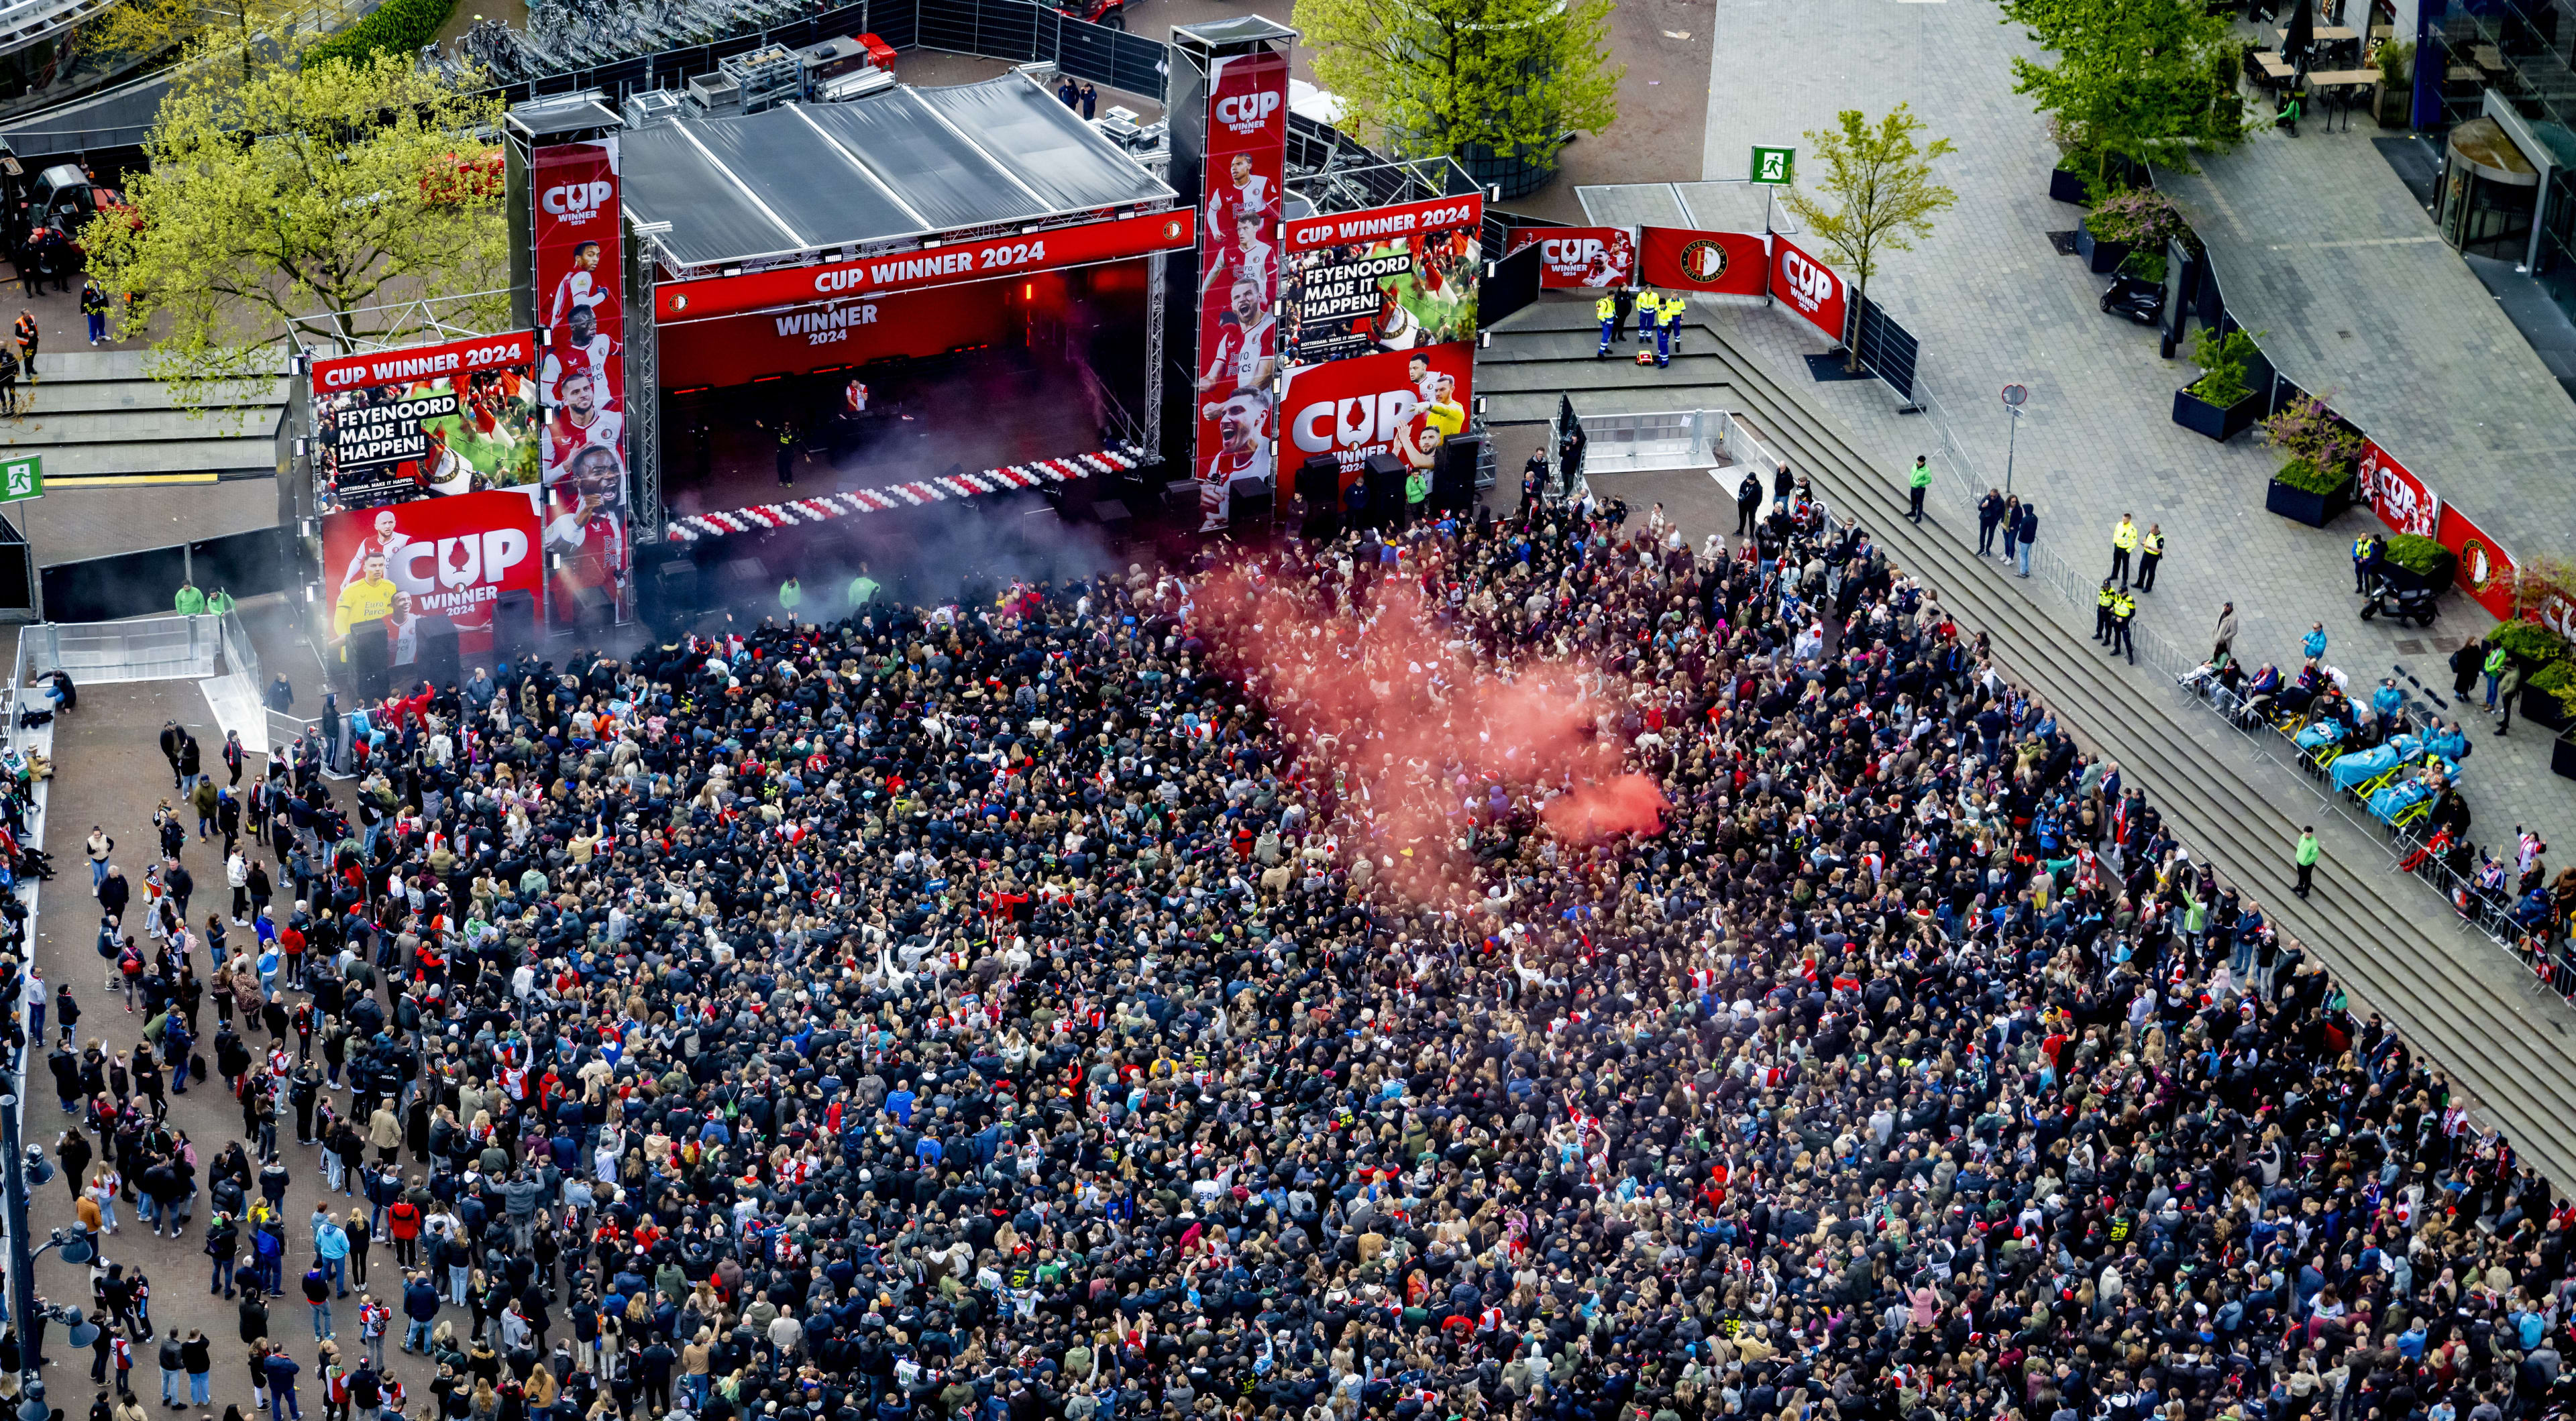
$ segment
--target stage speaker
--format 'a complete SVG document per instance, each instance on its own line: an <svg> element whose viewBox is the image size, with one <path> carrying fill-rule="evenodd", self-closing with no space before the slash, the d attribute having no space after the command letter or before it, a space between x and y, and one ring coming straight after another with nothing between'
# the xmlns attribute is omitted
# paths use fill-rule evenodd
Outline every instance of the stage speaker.
<svg viewBox="0 0 2576 1421"><path fill-rule="evenodd" d="M1276 514L1274 493L1265 487L1262 491L1237 493L1231 497L1229 505L1229 526L1236 531L1266 536L1271 531Z"/></svg>
<svg viewBox="0 0 2576 1421"><path fill-rule="evenodd" d="M464 679L460 668L459 633L452 619L444 615L434 615L421 618L415 631L415 660L405 672L406 678L426 680L441 688Z"/></svg>
<svg viewBox="0 0 2576 1421"><path fill-rule="evenodd" d="M1381 530L1392 530L1402 525L1406 508L1405 489L1407 470L1404 462L1392 454L1379 453L1366 456L1364 481L1367 491L1367 520Z"/></svg>
<svg viewBox="0 0 2576 1421"><path fill-rule="evenodd" d="M1472 508L1476 501L1476 477L1484 443L1481 436L1460 434L1448 437L1437 451L1430 497L1431 506L1437 510L1462 512Z"/></svg>
<svg viewBox="0 0 2576 1421"><path fill-rule="evenodd" d="M558 618L586 634L603 630L614 623L614 604L605 589L587 584L573 587L569 606L557 606Z"/></svg>
<svg viewBox="0 0 2576 1421"><path fill-rule="evenodd" d="M770 590L767 570L760 558L742 557L723 562L717 571L719 599L730 604L737 604L761 597Z"/></svg>
<svg viewBox="0 0 2576 1421"><path fill-rule="evenodd" d="M1296 490L1301 509L1300 538L1310 542L1327 542L1338 536L1341 526L1342 504L1338 461L1328 454L1308 458L1299 468L1296 479Z"/></svg>
<svg viewBox="0 0 2576 1421"><path fill-rule="evenodd" d="M389 625L381 619L351 624L346 641L347 667L360 703L371 703L382 699L387 693L390 658Z"/></svg>
<svg viewBox="0 0 2576 1421"><path fill-rule="evenodd" d="M539 645L536 596L525 589L505 590L496 598L493 609L493 654L497 660L518 661L534 655Z"/></svg>
<svg viewBox="0 0 2576 1421"><path fill-rule="evenodd" d="M674 627L694 616L700 605L700 575L697 567L684 559L664 563L643 585L644 621L659 630Z"/></svg>

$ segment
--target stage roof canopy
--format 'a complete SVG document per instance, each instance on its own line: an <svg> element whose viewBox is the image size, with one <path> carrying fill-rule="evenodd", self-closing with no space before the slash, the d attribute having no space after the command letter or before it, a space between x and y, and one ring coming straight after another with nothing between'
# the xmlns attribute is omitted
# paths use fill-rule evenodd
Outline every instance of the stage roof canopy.
<svg viewBox="0 0 2576 1421"><path fill-rule="evenodd" d="M901 85L848 103L790 104L754 115L709 120L677 117L622 135L624 204L638 223L669 223L651 238L671 260L694 268L1136 205L1168 205L1175 192L1035 82L1015 74L971 85L923 90Z"/></svg>

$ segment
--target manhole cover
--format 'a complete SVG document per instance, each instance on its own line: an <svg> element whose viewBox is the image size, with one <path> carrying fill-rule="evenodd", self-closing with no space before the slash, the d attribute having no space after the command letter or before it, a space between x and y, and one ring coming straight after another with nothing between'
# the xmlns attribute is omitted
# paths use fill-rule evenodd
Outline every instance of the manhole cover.
<svg viewBox="0 0 2576 1421"><path fill-rule="evenodd" d="M2419 639L2401 639L2395 643L2396 650L2401 654L2411 655L2422 654L2428 650L2425 642Z"/></svg>
<svg viewBox="0 0 2576 1421"><path fill-rule="evenodd" d="M2045 234L2058 255L2073 255L2077 252L2078 232L2073 230L2059 232L2053 231Z"/></svg>

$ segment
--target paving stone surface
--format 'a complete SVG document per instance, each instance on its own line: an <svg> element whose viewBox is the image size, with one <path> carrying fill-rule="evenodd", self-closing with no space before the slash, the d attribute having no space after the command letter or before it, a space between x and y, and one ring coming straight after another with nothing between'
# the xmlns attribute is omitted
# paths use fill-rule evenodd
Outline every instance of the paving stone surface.
<svg viewBox="0 0 2576 1421"><path fill-rule="evenodd" d="M1712 181L1741 176L1752 143L1797 142L1855 102L1874 118L1901 100L1960 148L1939 170L1960 199L1918 249L1885 257L1870 294L1922 341L1916 389L1929 411L1904 416L1890 391L1873 382L1810 384L1803 357L1828 345L1807 324L1745 300L1703 302L1713 325L1773 375L1843 422L1891 480L1921 452L1936 459L1935 516L1973 533L1972 493L2005 483L2009 423L1997 394L2009 382L2030 391L2011 456L2013 488L2040 503L2042 539L2084 577L2108 570L2110 530L2124 512L2162 525L2170 550L2138 625L2192 655L2203 651L2221 602L2234 601L2240 616L2239 655L2296 666L2300 636L2321 620L2331 640L2327 659L2359 680L2404 669L2448 700L2447 652L2492 620L2455 593L2431 632L2360 621L2346 549L2376 518L2356 510L2320 532L2263 511L2264 482L2279 460L2247 435L2222 446L2171 423L2172 393L2197 375L2187 361L2160 357L2156 333L2099 312L2102 279L2052 248L2047 234L2075 227L2081 211L2045 195L2056 154L2028 101L2012 93L2008 56L2030 47L1987 0L1717 0L1719 45L1701 175ZM2550 773L2545 734L2521 724L2499 741L2474 717L2467 783L2481 841L2500 843L2517 823L2538 827L2563 863L2576 851L2576 787ZM2298 160L2328 164L2309 201L2325 207L2350 199L2395 221L2394 204L2421 213L2360 125L2347 137L2258 135L2218 179L2279 184L2270 149L2299 144ZM2462 356L2508 355L2483 328L2492 302L2448 249L2436 246L2476 299L2450 297ZM2319 288L2356 269L2348 260L2315 276ZM2381 288L2336 299L2405 301ZM2508 324L2502 334L2538 369ZM1712 189L1690 187L1696 213ZM2353 251L2412 251L2413 243Z"/></svg>

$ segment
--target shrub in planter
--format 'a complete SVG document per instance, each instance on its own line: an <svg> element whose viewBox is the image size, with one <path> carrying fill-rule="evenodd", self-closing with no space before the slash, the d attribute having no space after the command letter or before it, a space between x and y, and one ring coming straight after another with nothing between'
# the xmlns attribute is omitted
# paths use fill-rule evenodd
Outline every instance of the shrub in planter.
<svg viewBox="0 0 2576 1421"><path fill-rule="evenodd" d="M2316 527L2322 527L2350 506L2350 475L2323 470L2302 456L2287 461L2268 483L2265 504L2267 511Z"/></svg>
<svg viewBox="0 0 2576 1421"><path fill-rule="evenodd" d="M2570 659L2569 647L2565 640L2545 625L2531 621L2516 621L2501 625L2488 635L2488 640L2524 666L2527 672L2534 673L2554 663L2564 663Z"/></svg>
<svg viewBox="0 0 2576 1421"><path fill-rule="evenodd" d="M2561 660L2545 666L2524 681L2522 710L2526 718L2553 729L2563 729L2576 721L2576 664Z"/></svg>
<svg viewBox="0 0 2576 1421"><path fill-rule="evenodd" d="M2248 363L2259 351L2258 334L2236 329L2221 334L2205 326L2195 337L2191 359L2204 373L2185 389L2195 398L2218 408L2233 407L2253 394L2244 377Z"/></svg>
<svg viewBox="0 0 2576 1421"><path fill-rule="evenodd" d="M2316 396L2304 395L2284 406L2263 423L2264 438L2293 461L2303 461L2314 468L2313 482L2330 483L2339 489L2349 486L2367 444L2363 437Z"/></svg>
<svg viewBox="0 0 2576 1421"><path fill-rule="evenodd" d="M2097 239L2162 252L2170 240L2181 239L2194 253L2200 249L2177 205L2163 193L2150 189L2122 192L2100 202L2083 224Z"/></svg>
<svg viewBox="0 0 2576 1421"><path fill-rule="evenodd" d="M2455 560L2449 549L2433 538L2410 534L2398 534L2388 539L2383 551L2386 561L2425 577L2435 577Z"/></svg>
<svg viewBox="0 0 2576 1421"><path fill-rule="evenodd" d="M2246 364L2259 351L2254 336L2238 329L2220 335L2205 327L2195 338L2192 359L2205 373L2190 385L2176 392L2172 417L2175 423L2223 443L2253 424L2259 402L2245 379Z"/></svg>

